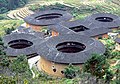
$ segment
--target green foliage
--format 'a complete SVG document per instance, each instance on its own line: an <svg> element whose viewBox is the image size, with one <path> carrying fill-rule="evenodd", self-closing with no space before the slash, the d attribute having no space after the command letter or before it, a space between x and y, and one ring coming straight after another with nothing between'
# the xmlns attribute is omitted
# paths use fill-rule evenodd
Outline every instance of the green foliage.
<svg viewBox="0 0 120 84"><path fill-rule="evenodd" d="M18 84L16 83L17 79L14 77L13 77L1 75L0 78L0 84Z"/></svg>
<svg viewBox="0 0 120 84"><path fill-rule="evenodd" d="M105 70L105 72L104 79L107 81L105 82L110 82L114 75L113 74L112 70L110 70L109 68Z"/></svg>
<svg viewBox="0 0 120 84"><path fill-rule="evenodd" d="M0 20L8 20L9 19L6 14L0 14Z"/></svg>
<svg viewBox="0 0 120 84"><path fill-rule="evenodd" d="M27 78L25 79L31 81L28 79L31 79L32 75L32 73L30 69L28 64L27 57L25 55L21 55L19 56L15 59L13 59L9 67L10 70L15 73L15 75L17 78L18 82L22 81L23 83L23 79Z"/></svg>
<svg viewBox="0 0 120 84"><path fill-rule="evenodd" d="M10 31L12 27L12 30L18 27L18 25L19 27L21 23L22 25L23 21L19 20L0 20L0 36L2 36L6 34L5 32L9 27Z"/></svg>
<svg viewBox="0 0 120 84"><path fill-rule="evenodd" d="M10 61L8 57L9 56L3 55L0 57L0 65L4 67L6 66L7 68L10 64Z"/></svg>
<svg viewBox="0 0 120 84"><path fill-rule="evenodd" d="M66 83L64 84L74 84L74 80L70 79L66 79L64 82Z"/></svg>
<svg viewBox="0 0 120 84"><path fill-rule="evenodd" d="M15 71L17 73L22 73L28 70L29 68L29 67L26 56L22 55L18 56L17 58L13 60L10 67L12 71Z"/></svg>
<svg viewBox="0 0 120 84"><path fill-rule="evenodd" d="M114 57L119 58L120 58L120 52L118 51L113 51L115 52L111 52L111 58L116 58Z"/></svg>
<svg viewBox="0 0 120 84"><path fill-rule="evenodd" d="M115 43L112 39L108 38L109 39L104 38L106 39L102 39L106 42L105 46L106 50L104 54L107 58L109 58L113 57L113 54L115 53L111 52L115 49Z"/></svg>
<svg viewBox="0 0 120 84"><path fill-rule="evenodd" d="M115 58L120 58L120 52L118 51L112 51L115 49L107 46L106 47L106 52L103 54L108 58L112 58L110 59Z"/></svg>
<svg viewBox="0 0 120 84"><path fill-rule="evenodd" d="M2 42L2 38L0 36L0 47L1 45L0 50L0 66L7 67L9 66L10 62L9 58L8 57L7 55L6 57L6 53L4 51L4 43Z"/></svg>
<svg viewBox="0 0 120 84"><path fill-rule="evenodd" d="M14 30L16 29L13 27L11 28L9 28L5 29L5 33L8 34L12 33L13 29Z"/></svg>
<svg viewBox="0 0 120 84"><path fill-rule="evenodd" d="M0 13L4 13L8 11L8 9L4 7L1 7L0 9Z"/></svg>
<svg viewBox="0 0 120 84"><path fill-rule="evenodd" d="M103 55L96 54L92 54L92 56L84 65L84 72L86 72L90 73L95 76L99 78L103 78L103 77L106 73L107 69L109 69L109 66L107 62L106 61L106 57Z"/></svg>
<svg viewBox="0 0 120 84"><path fill-rule="evenodd" d="M69 64L69 66L64 69L66 70L63 71L66 78L67 78L71 79L75 77L79 74L80 74L80 68L78 67L76 67L71 64Z"/></svg>
<svg viewBox="0 0 120 84"><path fill-rule="evenodd" d="M117 84L119 84L120 82L120 61L118 61L118 62L114 67L113 65L112 70L116 71L114 73L114 75L115 79L113 81ZM119 60L120 60L120 59L119 58Z"/></svg>
<svg viewBox="0 0 120 84"><path fill-rule="evenodd" d="M40 71L38 77L44 80L52 80L53 79L52 76L51 76L44 72Z"/></svg>
<svg viewBox="0 0 120 84"><path fill-rule="evenodd" d="M32 78L32 74L29 68L29 67L26 56L22 55L21 55L16 58L18 59L13 59L12 61L7 68L13 72L11 73L15 73L14 74L13 76L10 75L9 77L5 75L4 74L6 73L3 73L3 75L4 76L0 77L2 80L0 80L1 83L0 84L33 84L31 83L30 83ZM13 81L14 79L14 83Z"/></svg>
<svg viewBox="0 0 120 84"><path fill-rule="evenodd" d="M24 6L28 1L29 0L0 0L0 14L3 13L4 13L12 9L14 9L18 7Z"/></svg>
<svg viewBox="0 0 120 84"><path fill-rule="evenodd" d="M40 5L38 4L33 4L35 5L31 5L29 8L30 10L35 11L39 9L40 7ZM42 5L41 8L43 7Z"/></svg>

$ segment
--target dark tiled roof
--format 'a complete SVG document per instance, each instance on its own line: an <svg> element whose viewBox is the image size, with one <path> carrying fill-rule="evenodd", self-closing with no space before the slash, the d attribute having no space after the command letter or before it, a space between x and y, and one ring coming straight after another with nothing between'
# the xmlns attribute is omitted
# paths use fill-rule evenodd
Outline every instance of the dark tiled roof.
<svg viewBox="0 0 120 84"><path fill-rule="evenodd" d="M32 32L31 33L34 31L30 26L29 28L27 28L23 29L23 32L28 33Z"/></svg>
<svg viewBox="0 0 120 84"><path fill-rule="evenodd" d="M24 26L20 26L16 29L21 30L26 28Z"/></svg>
<svg viewBox="0 0 120 84"><path fill-rule="evenodd" d="M62 22L60 24L65 26L69 28L77 26L86 26L84 27L89 28L89 23L85 22L87 21L81 20L76 20L74 21Z"/></svg>
<svg viewBox="0 0 120 84"><path fill-rule="evenodd" d="M70 33L68 34L72 33L70 34L74 33L82 35L91 36L89 37L93 36L96 36L101 34L105 34L109 32L110 31L112 31L110 29L103 27L90 27L88 22L87 24L87 21L79 20L74 21L62 22L58 24L51 27L50 29L55 30L62 34L65 34ZM74 32L74 31L68 28L77 27L78 26L83 26L87 28L86 30L78 32Z"/></svg>
<svg viewBox="0 0 120 84"><path fill-rule="evenodd" d="M120 43L120 38L116 38L115 41L115 42Z"/></svg>
<svg viewBox="0 0 120 84"><path fill-rule="evenodd" d="M33 25L45 26L52 25L58 23L62 21L66 21L70 20L73 16L69 13L65 11L55 10L49 10L45 11L42 11L38 13L30 15L31 16L28 16L25 18L24 19L25 22ZM53 14L51 15L55 14L59 14L63 16L60 16L60 18L48 19L43 19L37 20L36 17L43 16L46 14Z"/></svg>
<svg viewBox="0 0 120 84"><path fill-rule="evenodd" d="M113 31L107 28L96 28L94 29L88 30L81 32L77 33L81 35L86 35L92 37L99 35L107 34L108 32Z"/></svg>
<svg viewBox="0 0 120 84"><path fill-rule="evenodd" d="M111 31L111 30L107 28L102 28L104 27L100 28L91 28L87 30L78 32L75 32L67 27L63 25L59 24L55 25L53 25L49 27L49 29L54 30L58 32L60 33L58 34L76 34L85 35L91 37L96 36L101 34L105 34Z"/></svg>
<svg viewBox="0 0 120 84"><path fill-rule="evenodd" d="M34 31L31 27L27 28L23 26L20 26L17 28L20 34L20 32L23 33L24 32L25 33L29 33ZM16 31L16 33L17 33L17 32Z"/></svg>
<svg viewBox="0 0 120 84"><path fill-rule="evenodd" d="M34 32L33 35L40 38L44 38L45 36L46 35L42 32Z"/></svg>
<svg viewBox="0 0 120 84"><path fill-rule="evenodd" d="M58 24L56 25L54 25L48 26L48 29L53 30L59 32L60 35L69 34L75 33L75 32L62 25Z"/></svg>
<svg viewBox="0 0 120 84"><path fill-rule="evenodd" d="M37 46L37 48L36 48L39 55L50 61L52 61L58 63L74 63L72 64L85 63L90 57L91 59L91 54L94 53L103 54L105 52L105 48L103 44L100 42L94 39L92 39L82 35L72 34L67 34L69 35L64 35L58 36L48 39L49 40ZM56 45L63 42L67 42L65 41L79 42L85 45L86 46L85 50L82 51L77 53L63 53L59 51L56 49Z"/></svg>
<svg viewBox="0 0 120 84"><path fill-rule="evenodd" d="M29 34L22 33L18 34L14 33L16 34L12 34L4 36L3 39L4 45L8 47L5 49L7 55L10 56L17 56L21 54L28 55L35 53L36 53L35 45L42 42L44 40L36 37L36 36ZM15 49L8 46L8 44L10 41L19 40L17 39L22 39L27 40L33 43L33 45L32 46L21 49Z"/></svg>
<svg viewBox="0 0 120 84"><path fill-rule="evenodd" d="M116 15L115 15L108 13L96 13L98 14L94 14L85 18L85 20L88 24L89 22L89 27L93 28L91 27L95 28L99 28L103 27L108 28L115 28L120 26L119 22L120 24L120 17L119 17ZM102 22L95 19L99 17L109 17L113 19L113 21L109 22Z"/></svg>
<svg viewBox="0 0 120 84"><path fill-rule="evenodd" d="M31 34L35 36L40 38L44 38L44 33L42 32L38 32L34 31L31 27L27 28L22 26L19 26L17 29L21 32L14 32L15 35L15 33L18 34L23 33L27 34Z"/></svg>

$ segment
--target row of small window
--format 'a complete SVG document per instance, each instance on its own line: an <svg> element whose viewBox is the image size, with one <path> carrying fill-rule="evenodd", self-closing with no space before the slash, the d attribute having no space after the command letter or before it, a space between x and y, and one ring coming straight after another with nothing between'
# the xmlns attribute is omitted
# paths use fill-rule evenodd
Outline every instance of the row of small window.
<svg viewBox="0 0 120 84"><path fill-rule="evenodd" d="M53 65L52 68L53 72L56 72L57 71L55 67ZM61 71L61 74L64 74L64 71Z"/></svg>

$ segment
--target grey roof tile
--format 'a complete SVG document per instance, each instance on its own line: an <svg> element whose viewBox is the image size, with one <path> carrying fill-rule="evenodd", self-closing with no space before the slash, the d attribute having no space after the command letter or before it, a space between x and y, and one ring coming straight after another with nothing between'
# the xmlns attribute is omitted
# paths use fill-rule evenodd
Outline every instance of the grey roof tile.
<svg viewBox="0 0 120 84"><path fill-rule="evenodd" d="M62 25L58 24L56 25L54 25L48 26L48 29L53 30L57 32L59 32L60 35L68 34L75 33L75 32Z"/></svg>
<svg viewBox="0 0 120 84"><path fill-rule="evenodd" d="M104 27L107 28L111 28L109 29L113 28L116 28L120 26L119 22L120 24L120 18L119 20L120 17L119 16L108 13L99 13L95 14L92 14L92 15L85 18L85 20L88 24L89 22L89 27L98 28ZM106 18L111 18L111 21L110 22L106 22L102 21L104 22L100 21L99 21L95 19L99 17ZM113 20L113 21L112 22L112 20Z"/></svg>
<svg viewBox="0 0 120 84"><path fill-rule="evenodd" d="M105 48L103 44L100 42L94 39L92 39L86 36L74 34L70 34L66 35L58 36L48 39L49 40L37 46L37 48L36 48L39 55L40 55L46 59L50 61L52 61L58 63L64 63L66 64L71 63L75 64L80 63L84 63L90 58L92 53L104 54L103 53L105 52ZM85 50L81 51L82 52L72 53L64 53L57 50L56 45L63 42L69 42L67 41L78 42L79 42L85 45L86 46Z"/></svg>
<svg viewBox="0 0 120 84"><path fill-rule="evenodd" d="M120 38L116 38L115 41L115 42L120 43Z"/></svg>
<svg viewBox="0 0 120 84"><path fill-rule="evenodd" d="M13 34L12 34L4 36L3 39L4 45L8 47L5 49L7 55L10 56L17 56L21 54L28 55L32 54L37 53L35 47L37 44L42 42L44 40L36 37L36 36L29 34L22 33L16 34L17 33ZM25 48L19 49L12 48L8 46L9 44L9 42L16 40L18 40L21 39L27 40L33 43L34 44L30 46Z"/></svg>
<svg viewBox="0 0 120 84"><path fill-rule="evenodd" d="M41 11L39 12L26 17L24 19L25 22L33 25L46 26L56 24L62 21L67 21L71 19L72 18L74 17L69 13L65 11L55 10L48 10L46 11ZM50 19L43 19L37 20L36 18L40 16L40 18L47 17L47 15L53 16L56 16L53 14L57 14L61 17L57 18L52 19L54 18ZM51 14L52 15L50 15L50 14ZM46 15L46 16L45 17L45 15Z"/></svg>
<svg viewBox="0 0 120 84"><path fill-rule="evenodd" d="M108 32L113 31L107 28L96 28L94 29L88 30L81 32L77 33L81 35L86 35L92 37L99 35L107 34Z"/></svg>

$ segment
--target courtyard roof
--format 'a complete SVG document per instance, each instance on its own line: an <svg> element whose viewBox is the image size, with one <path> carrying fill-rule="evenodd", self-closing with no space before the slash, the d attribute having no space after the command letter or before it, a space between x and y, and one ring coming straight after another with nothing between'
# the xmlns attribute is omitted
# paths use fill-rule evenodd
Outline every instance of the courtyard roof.
<svg viewBox="0 0 120 84"><path fill-rule="evenodd" d="M7 48L5 50L7 55L10 56L17 56L21 54L28 55L30 55L36 53L35 45L43 41L43 39L38 38L35 36L30 34L20 33L12 33L14 34L10 34L3 37L3 41L5 46L7 46ZM20 40L20 39L29 41L33 43L34 44L30 46L25 48L20 49L16 49L9 46L9 43L13 41L14 42L16 40Z"/></svg>
<svg viewBox="0 0 120 84"><path fill-rule="evenodd" d="M24 19L25 22L29 24L41 26L46 26L56 24L62 21L67 21L71 19L72 18L74 17L69 13L65 11L57 10L48 10L46 11L41 11L37 13L30 15L25 18Z"/></svg>
<svg viewBox="0 0 120 84"><path fill-rule="evenodd" d="M108 28L112 29L110 28L116 28L120 26L119 22L120 24L120 17L116 15L108 13L95 13L97 14L93 14L85 18L85 20L88 24L89 22L89 27L98 28L96 27L100 28L103 27Z"/></svg>
<svg viewBox="0 0 120 84"><path fill-rule="evenodd" d="M48 39L49 40L45 42L35 47L38 47L36 48L39 55L44 58L50 61L58 63L62 63L66 64L70 63L75 64L84 63L89 59L91 58L91 54L95 53L99 54L103 54L105 52L105 48L103 44L100 42L94 39L92 39L86 36L74 34L65 34L67 35L62 35L58 36ZM56 47L59 44L64 42L76 42L84 44L86 47L83 51L75 53L65 53L58 51Z"/></svg>

